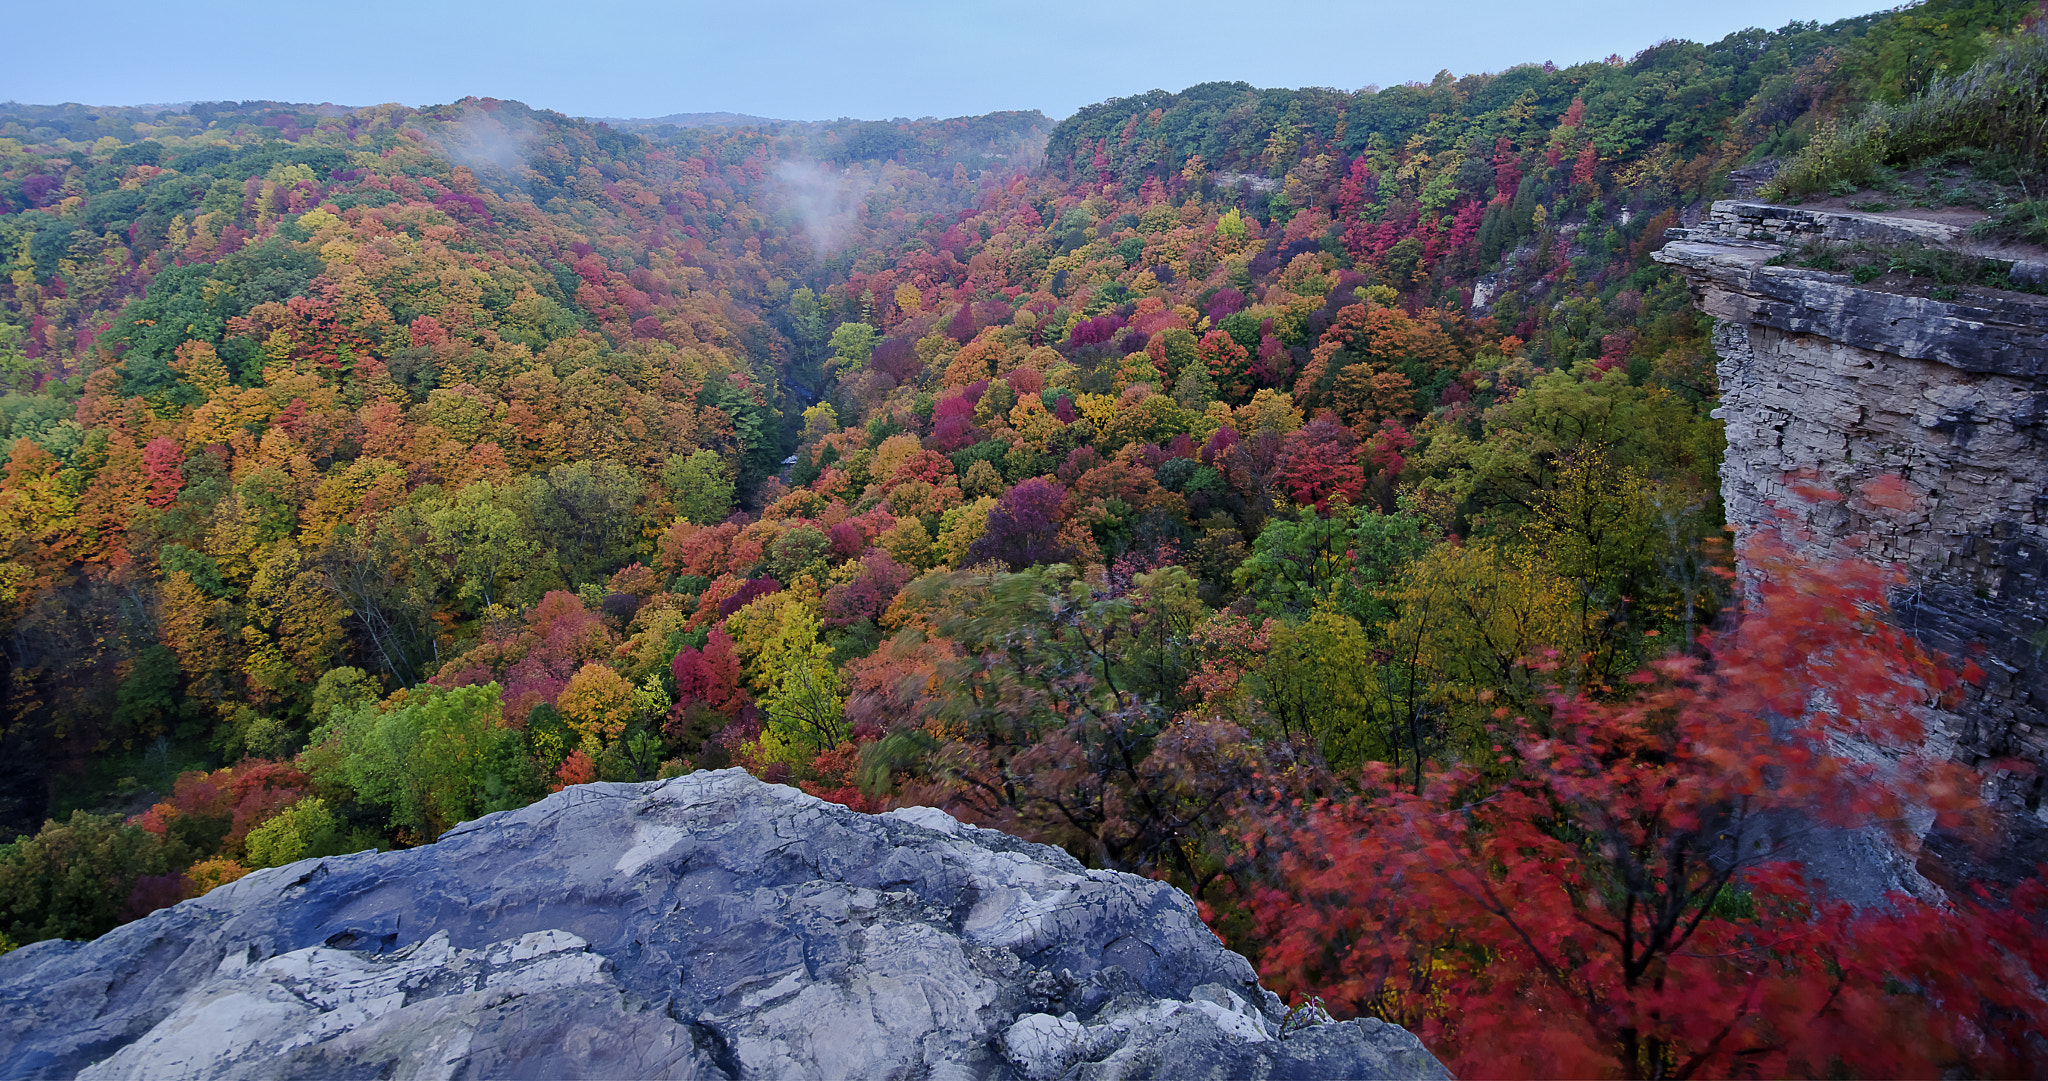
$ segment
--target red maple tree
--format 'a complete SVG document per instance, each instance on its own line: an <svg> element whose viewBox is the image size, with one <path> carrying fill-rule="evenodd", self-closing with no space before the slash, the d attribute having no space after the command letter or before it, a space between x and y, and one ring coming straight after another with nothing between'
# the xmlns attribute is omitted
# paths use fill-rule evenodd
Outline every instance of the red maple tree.
<svg viewBox="0 0 2048 1081"><path fill-rule="evenodd" d="M1863 911L1832 898L1786 857L1786 825L1903 824L1910 810L1931 811L1957 825L1980 811L1961 768L1920 756L1920 713L1960 681L1882 616L1886 576L1863 564L1797 570L1783 549L1751 548L1749 563L1768 570L1748 620L1705 645L1706 658L1673 657L1636 677L1639 692L1617 701L1559 692L1546 715L1499 719L1497 761L1442 771L1417 795L1384 765L1368 769L1358 795L1307 803L1280 784L1267 792L1244 837L1264 878L1246 897L1262 973L1281 993L1407 1024L1460 1076L2039 1076L2044 1067L2048 946L2027 921L2048 895L2036 880L1996 907L1981 896L1926 899L1897 894ZM1877 749L1881 770L1828 753L1831 740Z"/></svg>

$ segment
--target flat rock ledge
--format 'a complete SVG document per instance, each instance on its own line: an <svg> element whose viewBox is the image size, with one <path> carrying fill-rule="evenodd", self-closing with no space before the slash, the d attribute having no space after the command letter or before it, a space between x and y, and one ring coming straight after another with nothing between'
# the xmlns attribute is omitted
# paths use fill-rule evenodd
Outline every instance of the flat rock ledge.
<svg viewBox="0 0 2048 1081"><path fill-rule="evenodd" d="M732 769L643 784L587 784L459 827L425 848L303 861L252 875L88 942L41 941L0 958L0 1078L935 1078L1448 1078L1438 1061L1405 1029L1371 1020L1306 1023L1260 985L1251 966L1204 927L1185 893L1157 881L1084 867L1060 850L966 825L927 807L867 816Z"/></svg>

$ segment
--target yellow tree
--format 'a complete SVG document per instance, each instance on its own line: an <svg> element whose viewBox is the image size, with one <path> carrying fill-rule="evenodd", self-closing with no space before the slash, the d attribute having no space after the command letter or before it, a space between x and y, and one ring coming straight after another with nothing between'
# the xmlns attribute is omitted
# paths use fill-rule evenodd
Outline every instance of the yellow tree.
<svg viewBox="0 0 2048 1081"><path fill-rule="evenodd" d="M427 546L443 579L454 586L456 597L480 610L507 599L524 599L516 589L536 565L542 548L534 532L514 507L517 496L514 486L477 482L452 494L426 501L419 514L427 533Z"/></svg>
<svg viewBox="0 0 2048 1081"><path fill-rule="evenodd" d="M802 445L811 445L840 430L839 419L836 412L831 405L821 402L806 409L803 413L803 427L799 440Z"/></svg>
<svg viewBox="0 0 2048 1081"><path fill-rule="evenodd" d="M868 462L869 475L876 482L886 485L900 467L922 448L918 437L907 434L896 434L883 439L875 448Z"/></svg>
<svg viewBox="0 0 2048 1081"><path fill-rule="evenodd" d="M895 561L922 571L935 565L932 536L917 517L905 517L898 520L877 538L877 542Z"/></svg>
<svg viewBox="0 0 2048 1081"><path fill-rule="evenodd" d="M1582 608L1580 591L1537 550L1525 544L1477 541L1461 545L1442 544L1411 564L1388 595L1401 614L1385 629L1378 683L1384 712L1392 719L1394 741L1406 744L1418 782L1433 741L1464 742L1468 751L1492 743L1489 718L1499 707L1527 708L1554 686L1578 687L1603 676L1588 666L1595 659L1589 648L1603 613Z"/></svg>
<svg viewBox="0 0 2048 1081"><path fill-rule="evenodd" d="M0 487L0 557L7 561L0 568L0 579L16 591L26 591L39 582L46 583L62 575L82 545L77 528L77 499L66 482L64 463L26 438L16 441Z"/></svg>
<svg viewBox="0 0 2048 1081"><path fill-rule="evenodd" d="M918 314L922 309L922 297L920 291L912 283L906 282L898 285L893 294L893 299L898 309L908 315Z"/></svg>
<svg viewBox="0 0 2048 1081"><path fill-rule="evenodd" d="M1262 663L1252 670L1251 689L1280 737L1301 747L1317 749L1336 768L1349 769L1369 759L1388 759L1394 750L1386 732L1389 724L1373 661L1373 652L1363 627L1352 617L1324 604L1297 626L1273 620L1266 625L1267 649Z"/></svg>
<svg viewBox="0 0 2048 1081"><path fill-rule="evenodd" d="M214 346L208 342L196 339L187 341L178 346L169 365L180 376L181 380L209 398L229 387L230 377Z"/></svg>
<svg viewBox="0 0 2048 1081"><path fill-rule="evenodd" d="M990 514L998 504L996 496L988 495L948 510L942 516L941 535L935 543L943 562L953 566L960 566L972 544L986 533ZM978 467L987 463L977 462Z"/></svg>
<svg viewBox="0 0 2048 1081"><path fill-rule="evenodd" d="M845 737L843 687L829 647L818 640L820 621L812 598L791 590L760 598L730 618L727 625L741 656L747 660L748 679L769 719L769 733L784 746L820 751L836 747Z"/></svg>
<svg viewBox="0 0 2048 1081"><path fill-rule="evenodd" d="M817 640L819 622L806 606L791 605L786 609L782 626L763 653L761 666L766 686L761 702L772 729L783 740L824 751L836 747L845 738L843 689L828 646Z"/></svg>
<svg viewBox="0 0 2048 1081"><path fill-rule="evenodd" d="M165 574L161 587L158 630L161 641L177 656L180 667L191 680L190 693L203 700L218 698L223 691L222 675L227 659L227 641L218 623L224 604L198 589L187 571L175 570Z"/></svg>
<svg viewBox="0 0 2048 1081"><path fill-rule="evenodd" d="M339 605L320 570L308 564L299 548L286 543L273 546L258 564L245 599L245 627L242 635L251 649L243 667L253 686L282 698L314 682L327 670L346 641L341 623L350 613Z"/></svg>
<svg viewBox="0 0 2048 1081"><path fill-rule="evenodd" d="M598 662L586 662L571 678L555 704L571 728L580 735L584 752L594 760L624 735L638 712L639 697L634 686L608 666Z"/></svg>

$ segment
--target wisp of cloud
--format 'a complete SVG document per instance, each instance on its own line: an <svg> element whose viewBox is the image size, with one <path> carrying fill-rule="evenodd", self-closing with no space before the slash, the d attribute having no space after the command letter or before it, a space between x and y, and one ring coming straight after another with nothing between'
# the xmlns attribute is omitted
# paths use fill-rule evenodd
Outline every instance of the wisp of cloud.
<svg viewBox="0 0 2048 1081"><path fill-rule="evenodd" d="M838 250L843 244L850 226L862 200L875 186L874 180L863 170L841 171L830 166L808 161L790 161L778 165L775 172L791 204L799 213L814 251L821 254Z"/></svg>
<svg viewBox="0 0 2048 1081"><path fill-rule="evenodd" d="M526 177L528 153L542 138L539 127L526 118L509 114L504 110L487 110L472 103L458 120L437 126L432 134L451 161L468 167L484 182L500 190L510 189L531 193Z"/></svg>

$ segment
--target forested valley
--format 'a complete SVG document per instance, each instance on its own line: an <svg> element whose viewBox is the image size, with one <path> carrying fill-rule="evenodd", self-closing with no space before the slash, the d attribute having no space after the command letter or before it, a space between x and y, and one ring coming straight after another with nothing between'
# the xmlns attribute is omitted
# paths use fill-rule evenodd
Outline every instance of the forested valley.
<svg viewBox="0 0 2048 1081"><path fill-rule="evenodd" d="M1406 1024L1458 1075L2027 1075L2043 1070L2041 888L1852 910L1773 852L1768 823L1788 809L1829 822L1903 821L1908 802L1966 823L1979 809L1953 765L1905 757L1909 791L1826 753L1834 731L1911 743L1917 708L1967 679L1883 619L1886 580L1874 567L1808 566L1761 546L1742 558L1771 571L1745 600L1718 490L1722 435L1709 322L1652 251L1759 162L1794 157L1868 102L1904 102L2026 32L2012 3L1936 0L1917 7L1560 67L1549 63L1356 92L1214 83L1103 101L1057 123L1035 112L889 122L607 125L490 98L420 109L221 102L175 109L0 105L1 611L5 616L0 948L93 935L257 870L317 855L429 844L453 825L576 785L735 766L863 811L924 804L1186 889L1214 930L1294 1004Z"/></svg>

